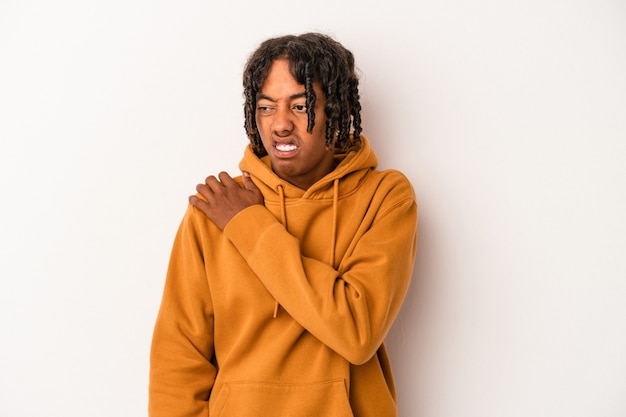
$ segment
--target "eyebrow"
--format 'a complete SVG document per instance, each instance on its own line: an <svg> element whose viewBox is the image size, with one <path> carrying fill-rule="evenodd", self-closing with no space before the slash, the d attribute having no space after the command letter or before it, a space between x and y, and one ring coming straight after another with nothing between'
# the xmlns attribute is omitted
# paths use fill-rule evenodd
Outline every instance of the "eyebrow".
<svg viewBox="0 0 626 417"><path fill-rule="evenodd" d="M257 101L263 99L275 102L276 100L260 92L257 96ZM290 100L301 98L305 98L306 96L306 91L300 93L294 94L289 97Z"/></svg>

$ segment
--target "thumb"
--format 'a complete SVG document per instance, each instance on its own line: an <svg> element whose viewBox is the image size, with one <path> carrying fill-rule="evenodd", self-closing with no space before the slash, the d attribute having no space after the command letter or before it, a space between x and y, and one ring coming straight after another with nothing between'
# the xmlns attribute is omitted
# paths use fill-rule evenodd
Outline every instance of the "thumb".
<svg viewBox="0 0 626 417"><path fill-rule="evenodd" d="M242 182L244 186L245 189L252 191L258 190L258 189L252 180L250 175L249 173L244 171L242 174Z"/></svg>

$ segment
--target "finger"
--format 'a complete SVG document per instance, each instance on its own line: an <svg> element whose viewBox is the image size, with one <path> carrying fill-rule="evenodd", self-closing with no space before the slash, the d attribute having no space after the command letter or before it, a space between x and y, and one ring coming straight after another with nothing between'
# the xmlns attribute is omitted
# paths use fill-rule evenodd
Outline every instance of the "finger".
<svg viewBox="0 0 626 417"><path fill-rule="evenodd" d="M198 184L197 183L196 190L204 199L208 201L211 197L212 199L213 192L210 187L205 184Z"/></svg>
<svg viewBox="0 0 626 417"><path fill-rule="evenodd" d="M223 187L222 183L214 176L212 175L206 178L205 181L206 186L207 186L213 191L219 191L221 187Z"/></svg>
<svg viewBox="0 0 626 417"><path fill-rule="evenodd" d="M258 189L252 180L250 175L249 173L244 171L242 176L242 180L244 187L248 190L258 190Z"/></svg>
<svg viewBox="0 0 626 417"><path fill-rule="evenodd" d="M228 187L235 186L239 187L239 186L231 176L226 172L221 172L217 175L221 181L223 186Z"/></svg>
<svg viewBox="0 0 626 417"><path fill-rule="evenodd" d="M189 196L189 203L193 206L203 211L208 210L209 206L204 200L200 198L196 195L191 195L193 196Z"/></svg>

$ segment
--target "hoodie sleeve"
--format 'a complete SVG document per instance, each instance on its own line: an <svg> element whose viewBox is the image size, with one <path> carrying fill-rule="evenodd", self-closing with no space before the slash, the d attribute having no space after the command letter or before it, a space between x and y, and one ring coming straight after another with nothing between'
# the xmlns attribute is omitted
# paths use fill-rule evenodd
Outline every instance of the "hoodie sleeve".
<svg viewBox="0 0 626 417"><path fill-rule="evenodd" d="M216 374L216 369L211 360L213 356L213 309L205 271L201 245L200 229L188 210L177 232L170 259L162 300L153 335L150 359L149 417L177 417L208 416L208 399Z"/></svg>
<svg viewBox="0 0 626 417"><path fill-rule="evenodd" d="M361 364L370 359L383 342L398 312L408 289L414 264L417 241L417 205L411 185L401 176L401 181L396 181L377 197L382 202L369 229L357 239L343 259L338 270L324 262L301 255L299 241L288 232L264 206L249 207L233 218L224 231L271 294L290 315L318 339L352 363Z"/></svg>

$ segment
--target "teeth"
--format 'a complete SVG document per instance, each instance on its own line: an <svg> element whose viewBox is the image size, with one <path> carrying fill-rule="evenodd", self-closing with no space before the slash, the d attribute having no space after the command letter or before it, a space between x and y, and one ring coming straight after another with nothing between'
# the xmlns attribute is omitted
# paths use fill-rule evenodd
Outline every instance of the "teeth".
<svg viewBox="0 0 626 417"><path fill-rule="evenodd" d="M291 144L277 144L276 147L277 150L282 151L292 151L298 148L295 145Z"/></svg>

